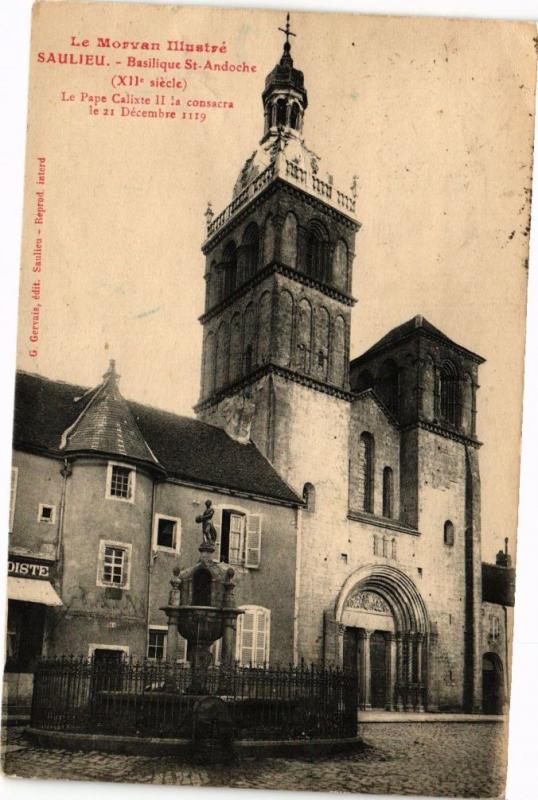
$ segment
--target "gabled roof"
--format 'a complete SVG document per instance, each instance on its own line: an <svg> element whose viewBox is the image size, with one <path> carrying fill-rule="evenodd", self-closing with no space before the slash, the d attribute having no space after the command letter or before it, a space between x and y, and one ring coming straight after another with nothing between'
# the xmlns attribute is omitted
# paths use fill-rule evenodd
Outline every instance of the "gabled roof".
<svg viewBox="0 0 538 800"><path fill-rule="evenodd" d="M480 356L456 343L448 337L439 329L432 324L421 315L417 315L391 330L364 353L352 360L351 364L361 361L385 349L418 331L439 341L444 343L475 361L482 364L485 360Z"/></svg>
<svg viewBox="0 0 538 800"><path fill-rule="evenodd" d="M296 504L303 502L285 482L253 443L241 444L228 436L224 430L197 420L122 399L128 409L144 444L149 450L150 455L144 455L144 460L163 467L170 477L208 486L213 486ZM91 405L95 392L82 387L23 372L17 372L15 403L14 448L58 456L68 456L72 454L61 447L63 434L71 428L76 429L77 420L82 424L85 408L89 414L80 434L80 441L86 442L93 428ZM132 440L129 433L126 460L139 460L140 439ZM106 426L99 434L101 443L105 444L110 437L116 451L119 438L107 432ZM109 400L100 405L99 395L96 399L97 407L102 412ZM117 455L105 450L104 455ZM117 415L118 411L115 407L112 412Z"/></svg>

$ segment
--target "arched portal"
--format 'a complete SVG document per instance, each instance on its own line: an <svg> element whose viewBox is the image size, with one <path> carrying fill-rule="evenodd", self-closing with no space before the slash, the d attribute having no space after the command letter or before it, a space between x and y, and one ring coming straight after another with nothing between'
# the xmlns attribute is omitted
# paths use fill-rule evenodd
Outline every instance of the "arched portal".
<svg viewBox="0 0 538 800"><path fill-rule="evenodd" d="M504 702L504 691L503 668L502 663L498 655L490 652L483 655L482 662L482 705L483 713L488 714L502 714Z"/></svg>
<svg viewBox="0 0 538 800"><path fill-rule="evenodd" d="M341 641L340 650L340 661L345 668L358 671L361 708L384 708L388 710L423 711L428 704L428 665L431 658L432 635L425 604L413 581L406 574L394 567L383 565L366 565L349 576L339 594L335 609L335 617ZM436 697L431 705L435 705Z"/></svg>

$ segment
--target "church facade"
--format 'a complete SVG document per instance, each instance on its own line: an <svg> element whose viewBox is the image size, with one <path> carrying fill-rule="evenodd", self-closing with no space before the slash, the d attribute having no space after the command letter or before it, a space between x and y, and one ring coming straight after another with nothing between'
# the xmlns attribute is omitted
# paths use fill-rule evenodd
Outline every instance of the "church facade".
<svg viewBox="0 0 538 800"><path fill-rule="evenodd" d="M306 502L297 543L297 606L300 619L298 653L305 658L359 669L362 706L404 710L482 708L481 570L480 485L476 431L478 372L483 359L417 316L392 331L366 353L351 361L349 352L355 239L360 227L356 214L356 180L347 193L338 189L330 177L322 181L320 158L304 144L303 123L308 103L303 74L294 67L288 36L279 62L268 76L262 96L264 127L260 144L241 169L229 206L216 216L209 207L205 254L206 307L201 319L204 331L201 397L196 410L200 419L228 429L245 417L253 441Z"/></svg>
<svg viewBox="0 0 538 800"><path fill-rule="evenodd" d="M93 390L20 372L17 381L8 583L9 605L6 684L10 706L27 704L35 662L42 655L76 654L105 659L131 657L161 659L167 654L164 606L173 566L194 564L201 535L195 519L210 499L218 538L215 558L234 567L238 605L245 611L238 631L236 659L246 666L300 661L332 664L359 672L360 707L407 711L502 711L507 696L513 573L507 552L499 554L496 565L481 564L479 447L476 430L480 356L453 341L420 315L401 324L358 358L349 359L355 241L360 225L356 216L356 181L346 193L321 176L321 159L304 144L303 125L308 103L303 74L294 67L288 35L281 59L268 76L262 96L264 135L238 176L229 206L216 216L209 207L204 252L206 293L200 397L193 420L123 399L114 363Z"/></svg>

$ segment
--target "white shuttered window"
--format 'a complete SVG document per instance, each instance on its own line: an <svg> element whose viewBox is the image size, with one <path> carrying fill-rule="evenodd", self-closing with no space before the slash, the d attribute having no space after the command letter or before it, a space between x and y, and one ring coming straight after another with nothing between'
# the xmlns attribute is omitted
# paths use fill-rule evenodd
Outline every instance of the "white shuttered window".
<svg viewBox="0 0 538 800"><path fill-rule="evenodd" d="M245 566L251 568L257 568L260 566L261 552L261 517L258 515L250 515L247 517L246 530L245 558Z"/></svg>
<svg viewBox="0 0 538 800"><path fill-rule="evenodd" d="M236 657L242 666L251 666L256 667L261 666L269 661L270 638L270 610L262 607L254 606L243 606L244 613L238 618L237 648Z"/></svg>

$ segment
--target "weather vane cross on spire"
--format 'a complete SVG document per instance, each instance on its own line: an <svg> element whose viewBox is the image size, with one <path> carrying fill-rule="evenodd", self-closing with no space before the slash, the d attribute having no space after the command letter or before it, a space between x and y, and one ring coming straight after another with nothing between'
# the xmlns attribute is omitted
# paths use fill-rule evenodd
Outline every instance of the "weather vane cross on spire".
<svg viewBox="0 0 538 800"><path fill-rule="evenodd" d="M291 31L290 24L290 15L288 11L286 19L286 27L284 28L279 27L278 30L284 33L286 37L286 44L290 45L289 44L289 37L292 36L296 37L295 33Z"/></svg>

